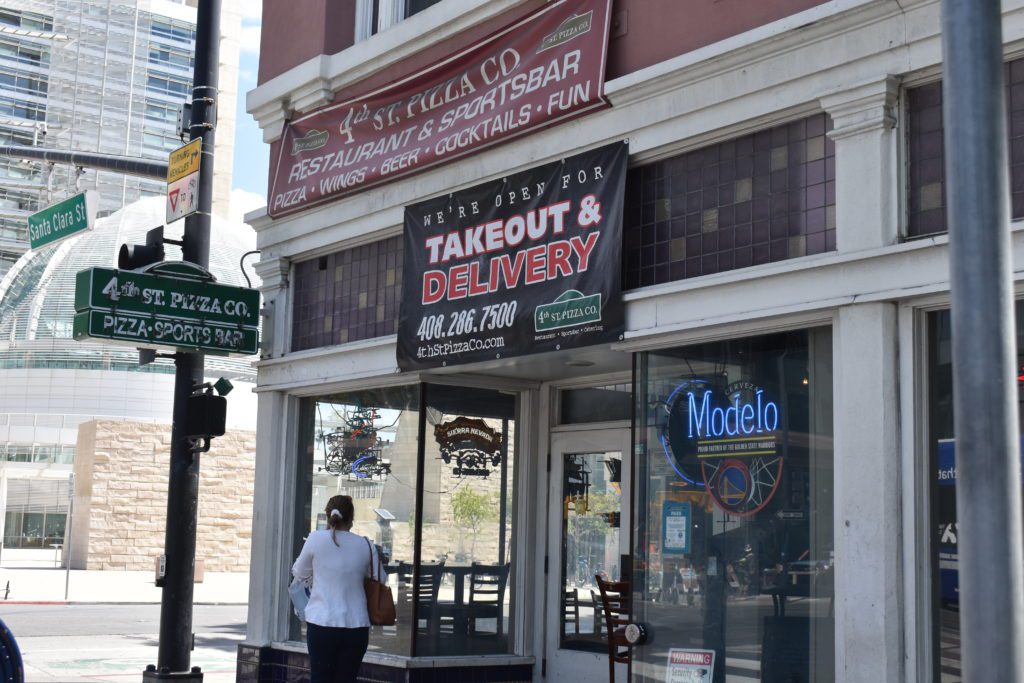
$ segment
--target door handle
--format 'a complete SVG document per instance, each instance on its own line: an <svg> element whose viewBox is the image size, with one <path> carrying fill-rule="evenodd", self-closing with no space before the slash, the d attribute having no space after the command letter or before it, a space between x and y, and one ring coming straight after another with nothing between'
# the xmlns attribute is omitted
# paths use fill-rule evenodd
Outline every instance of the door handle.
<svg viewBox="0 0 1024 683"><path fill-rule="evenodd" d="M638 646L646 643L648 636L648 629L643 623L628 623L624 630L624 638L630 646Z"/></svg>

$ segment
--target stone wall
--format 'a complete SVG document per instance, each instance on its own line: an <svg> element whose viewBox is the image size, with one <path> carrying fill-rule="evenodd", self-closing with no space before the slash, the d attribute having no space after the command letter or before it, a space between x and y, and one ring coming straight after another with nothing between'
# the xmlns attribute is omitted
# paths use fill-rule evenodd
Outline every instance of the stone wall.
<svg viewBox="0 0 1024 683"><path fill-rule="evenodd" d="M75 484L69 558L74 569L151 570L164 545L169 460L170 424L103 420L80 424L74 464ZM211 451L200 455L200 483L196 557L208 572L248 572L250 554L255 450L255 432L235 430L213 440Z"/></svg>

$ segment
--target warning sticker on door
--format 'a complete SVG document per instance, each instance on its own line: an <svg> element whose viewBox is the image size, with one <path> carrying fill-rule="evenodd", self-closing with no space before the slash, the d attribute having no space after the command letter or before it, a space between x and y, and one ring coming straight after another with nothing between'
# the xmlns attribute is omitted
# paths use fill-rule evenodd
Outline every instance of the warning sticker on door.
<svg viewBox="0 0 1024 683"><path fill-rule="evenodd" d="M712 683L713 678L715 654L714 650L676 649L669 649L666 683Z"/></svg>

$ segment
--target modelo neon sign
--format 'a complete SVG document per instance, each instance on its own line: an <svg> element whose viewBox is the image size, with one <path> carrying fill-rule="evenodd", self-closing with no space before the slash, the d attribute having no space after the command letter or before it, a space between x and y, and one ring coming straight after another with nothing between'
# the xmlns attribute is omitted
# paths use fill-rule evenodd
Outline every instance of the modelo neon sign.
<svg viewBox="0 0 1024 683"><path fill-rule="evenodd" d="M718 507L731 514L749 516L764 508L774 496L781 480L783 457L780 451L780 440L784 435L785 416L778 403L770 399L762 388L748 381L738 381L716 390L711 383L701 380L688 380L676 386L664 403L667 419L660 428L660 437L668 462L680 477L691 484L706 489Z"/></svg>
<svg viewBox="0 0 1024 683"><path fill-rule="evenodd" d="M726 408L711 405L713 391L705 390L699 409L693 391L687 392L689 412L689 438L719 438L777 431L779 423L779 406L773 401L765 401L763 389L756 389L752 402L742 401L742 392L734 392L731 396L732 403Z"/></svg>

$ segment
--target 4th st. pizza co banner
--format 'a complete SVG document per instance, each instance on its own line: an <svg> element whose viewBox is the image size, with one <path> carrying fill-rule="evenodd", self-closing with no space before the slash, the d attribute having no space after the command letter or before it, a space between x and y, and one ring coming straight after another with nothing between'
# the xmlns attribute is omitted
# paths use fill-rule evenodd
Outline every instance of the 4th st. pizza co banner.
<svg viewBox="0 0 1024 683"><path fill-rule="evenodd" d="M376 91L325 108L289 123L280 142L278 159L271 178L269 214L279 217L434 166L606 104L602 94L608 34L609 0L557 0L462 51Z"/></svg>
<svg viewBox="0 0 1024 683"><path fill-rule="evenodd" d="M579 347L619 340L625 328L620 282L623 202L628 149L625 143L616 143L521 173L405 208L403 295L400 308L397 355L400 369L414 370Z"/></svg>

